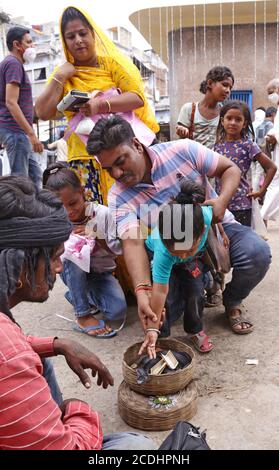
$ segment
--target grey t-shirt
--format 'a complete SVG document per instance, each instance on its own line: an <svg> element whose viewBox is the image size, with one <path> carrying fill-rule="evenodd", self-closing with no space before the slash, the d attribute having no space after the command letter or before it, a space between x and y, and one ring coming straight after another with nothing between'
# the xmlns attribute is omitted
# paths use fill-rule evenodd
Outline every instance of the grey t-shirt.
<svg viewBox="0 0 279 470"><path fill-rule="evenodd" d="M198 106L199 103L197 101L194 117L194 126L193 139L211 149L214 145L216 141L216 132L219 121L219 115L210 120L207 119L202 116L199 111ZM191 122L192 102L183 105L180 111L177 123L189 127Z"/></svg>

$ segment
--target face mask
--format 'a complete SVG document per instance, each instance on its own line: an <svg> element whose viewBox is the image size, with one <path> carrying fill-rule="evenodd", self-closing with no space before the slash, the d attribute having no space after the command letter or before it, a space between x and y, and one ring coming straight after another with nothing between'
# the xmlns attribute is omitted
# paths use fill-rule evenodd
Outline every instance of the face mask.
<svg viewBox="0 0 279 470"><path fill-rule="evenodd" d="M34 61L36 57L36 51L33 47L29 47L24 51L23 58L24 62L29 63L34 62Z"/></svg>
<svg viewBox="0 0 279 470"><path fill-rule="evenodd" d="M279 94L275 92L272 92L274 93L268 95L268 99L270 102L272 104L276 106L278 105L279 99Z"/></svg>

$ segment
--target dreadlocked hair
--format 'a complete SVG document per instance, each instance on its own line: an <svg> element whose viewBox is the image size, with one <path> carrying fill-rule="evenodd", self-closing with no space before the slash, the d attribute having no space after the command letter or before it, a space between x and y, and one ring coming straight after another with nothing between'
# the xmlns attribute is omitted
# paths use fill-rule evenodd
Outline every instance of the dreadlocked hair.
<svg viewBox="0 0 279 470"><path fill-rule="evenodd" d="M15 292L17 283L24 267L26 274L26 278L31 288L35 289L35 275L39 258L43 257L45 261L45 278L50 289L54 285L51 277L50 260L54 250L69 237L71 230L71 225L61 202L54 194L47 190L38 191L32 182L27 178L15 176L0 177L0 311L14 320L9 308L9 297Z"/></svg>

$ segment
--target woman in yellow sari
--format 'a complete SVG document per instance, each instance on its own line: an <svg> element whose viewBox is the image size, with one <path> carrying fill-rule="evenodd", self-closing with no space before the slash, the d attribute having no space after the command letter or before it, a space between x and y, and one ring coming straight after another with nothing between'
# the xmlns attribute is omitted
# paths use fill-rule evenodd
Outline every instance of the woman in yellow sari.
<svg viewBox="0 0 279 470"><path fill-rule="evenodd" d="M99 114L134 111L137 117L154 133L158 132L159 128L154 115L145 97L143 83L138 70L134 64L118 50L114 44L93 21L87 13L76 7L69 7L64 10L60 22L61 37L67 62L55 70L46 88L37 100L35 107L37 116L44 120L55 119L57 115L57 105L60 101L70 90L75 89L80 91L93 92L97 90L104 92L111 89L120 89L121 94L113 96L109 99L91 98L88 104L81 107L80 111L85 115L95 116ZM108 191L113 182L105 170L102 170L98 162L87 153L85 144L77 133L71 132L67 141L68 149L68 161L71 168L77 172L85 189L86 199L106 204ZM64 114L69 122L76 114L65 110Z"/></svg>

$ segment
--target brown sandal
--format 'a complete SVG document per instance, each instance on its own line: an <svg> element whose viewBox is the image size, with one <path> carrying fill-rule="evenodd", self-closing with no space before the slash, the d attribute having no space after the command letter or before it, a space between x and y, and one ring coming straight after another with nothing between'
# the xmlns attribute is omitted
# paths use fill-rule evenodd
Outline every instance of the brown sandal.
<svg viewBox="0 0 279 470"><path fill-rule="evenodd" d="M242 312L242 308L241 306L237 306L230 309L231 310L226 310L226 314L228 318L231 328L234 333L242 335L244 334L248 334L252 332L254 328L253 323L247 318L245 318ZM236 317L232 317L229 313L233 310L239 310L240 314ZM250 326L247 327L249 328L243 328L239 329L235 328L238 324L239 325L244 323Z"/></svg>

